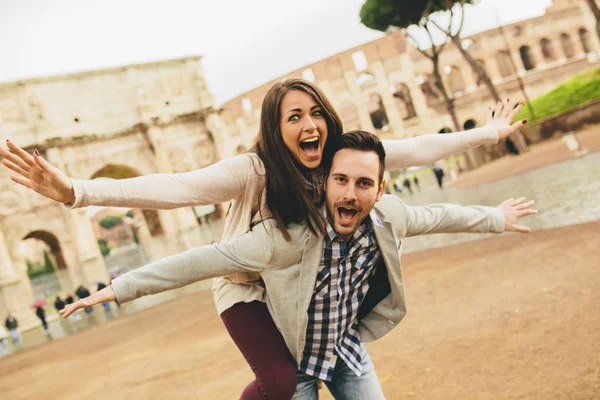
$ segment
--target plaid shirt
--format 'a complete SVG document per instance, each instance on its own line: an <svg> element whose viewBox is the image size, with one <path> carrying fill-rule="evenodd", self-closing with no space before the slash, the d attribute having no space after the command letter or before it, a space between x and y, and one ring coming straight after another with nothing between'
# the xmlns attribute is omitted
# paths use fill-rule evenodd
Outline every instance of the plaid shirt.
<svg viewBox="0 0 600 400"><path fill-rule="evenodd" d="M306 335L306 342L299 370L304 373L329 382L332 378L338 356L339 356L358 377L362 372L360 352L360 335L358 329L358 310L369 288L368 278L374 271L375 262L381 254L375 239L371 218L367 217L348 242L339 239L331 226L327 222L327 232L324 242L324 249L318 272L314 291L308 312L308 323Z"/></svg>

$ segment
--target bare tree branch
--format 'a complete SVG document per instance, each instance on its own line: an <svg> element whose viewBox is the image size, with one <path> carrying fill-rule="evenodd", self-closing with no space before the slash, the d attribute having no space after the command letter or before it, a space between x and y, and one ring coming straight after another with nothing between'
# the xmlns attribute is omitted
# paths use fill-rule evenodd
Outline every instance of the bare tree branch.
<svg viewBox="0 0 600 400"><path fill-rule="evenodd" d="M419 52L425 56L430 59L432 59L434 58L425 51L419 48L418 43L418 42L406 29L405 31L406 33L409 38L413 43L413 47L419 51Z"/></svg>

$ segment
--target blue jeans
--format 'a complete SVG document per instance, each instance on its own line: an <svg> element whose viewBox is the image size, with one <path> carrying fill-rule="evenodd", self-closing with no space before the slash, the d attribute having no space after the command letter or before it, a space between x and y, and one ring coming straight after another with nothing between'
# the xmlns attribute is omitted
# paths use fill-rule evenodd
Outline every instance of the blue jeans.
<svg viewBox="0 0 600 400"><path fill-rule="evenodd" d="M384 396L373 364L363 344L361 344L362 370L362 375L359 377L350 369L342 359L338 358L332 380L329 382L323 381L330 392L336 400L383 400ZM295 400L314 400L318 399L317 378L298 372L298 382L295 394L292 399Z"/></svg>

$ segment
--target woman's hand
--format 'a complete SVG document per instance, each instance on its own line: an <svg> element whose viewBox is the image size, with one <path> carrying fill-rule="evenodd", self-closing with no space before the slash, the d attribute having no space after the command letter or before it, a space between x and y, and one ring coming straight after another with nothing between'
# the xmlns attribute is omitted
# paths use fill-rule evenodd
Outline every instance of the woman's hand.
<svg viewBox="0 0 600 400"><path fill-rule="evenodd" d="M12 151L10 152L0 147L0 156L4 157L2 164L19 175L11 175L11 180L36 192L46 197L61 203L71 203L75 201L75 197L73 187L69 178L61 171L42 158L36 150L32 156L23 149L7 139L7 147Z"/></svg>
<svg viewBox="0 0 600 400"><path fill-rule="evenodd" d="M511 125L512 121L523 106L523 103L519 103L515 106L510 102L510 98L505 100L507 101L499 100L494 111L491 106L488 109L486 124L494 126L497 130L499 134L499 140L504 139L514 132L521 128L528 120L520 120Z"/></svg>

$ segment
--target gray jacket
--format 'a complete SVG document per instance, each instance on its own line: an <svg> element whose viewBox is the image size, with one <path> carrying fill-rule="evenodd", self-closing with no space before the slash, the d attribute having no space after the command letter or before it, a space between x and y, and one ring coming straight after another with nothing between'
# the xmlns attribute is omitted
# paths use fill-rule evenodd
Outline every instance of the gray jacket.
<svg viewBox="0 0 600 400"><path fill-rule="evenodd" d="M281 332L292 355L300 361L305 344L308 319L307 311L312 297L318 268L322 254L324 239L322 235L315 235L303 224L291 224L288 230L293 239L287 242L272 220L266 220L247 233L227 242L199 247L152 263L114 279L112 285L118 300L123 303L148 294L153 294L183 286L201 280L238 272L260 272L266 287L266 302L275 323ZM386 334L400 322L406 313L405 295L401 269L400 254L402 247L401 238L429 233L482 232L502 233L506 224L502 212L496 208L479 206L465 207L448 204L414 207L404 204L398 197L385 195L376 205L372 213L374 232L386 268L389 294L372 306L368 313L358 321L362 341L374 341Z"/></svg>

